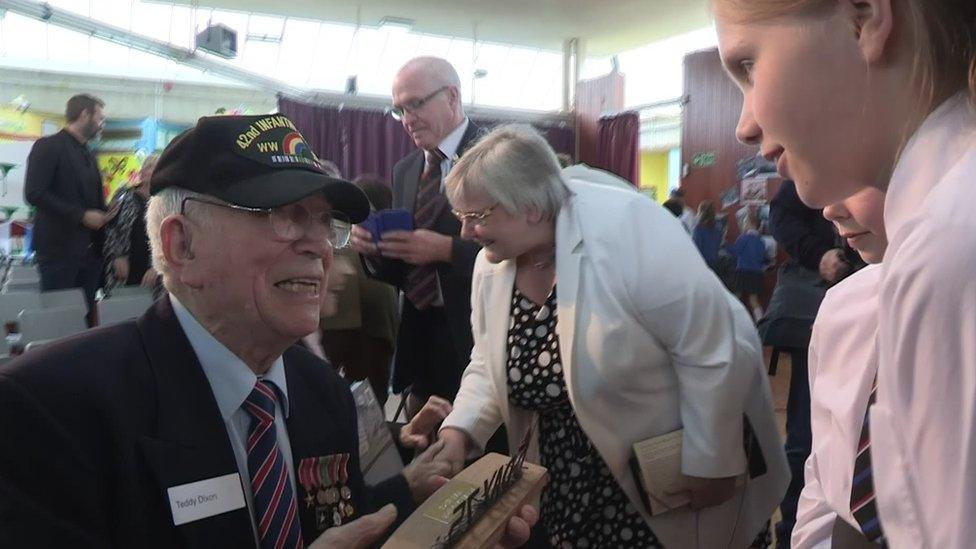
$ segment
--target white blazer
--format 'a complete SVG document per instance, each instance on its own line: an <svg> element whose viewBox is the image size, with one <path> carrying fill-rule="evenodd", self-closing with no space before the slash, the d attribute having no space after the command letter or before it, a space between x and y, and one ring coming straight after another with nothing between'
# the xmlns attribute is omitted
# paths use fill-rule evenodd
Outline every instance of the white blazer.
<svg viewBox="0 0 976 549"><path fill-rule="evenodd" d="M855 460L870 393L877 370L876 334L877 330L877 288L881 275L881 266L871 265L852 275L828 291L820 307L812 333L809 355L809 370L811 401L812 450L805 467L805 484L798 503L797 520L791 539L791 549L831 549L834 522L838 517L856 529L861 530L852 513L850 501Z"/></svg>
<svg viewBox="0 0 976 549"><path fill-rule="evenodd" d="M952 97L931 114L907 144L889 183L885 206L885 225L889 243L882 265L884 274L880 285L878 342L879 362L877 402L870 410L872 466L880 518L888 541L893 548L969 549L976 546L976 214L976 113L962 94Z"/></svg>
<svg viewBox="0 0 976 549"><path fill-rule="evenodd" d="M719 548L748 546L781 500L790 478L775 420L758 337L748 313L708 269L678 219L641 194L573 180L568 183L573 194L556 220L557 327L569 400L582 427L631 501L667 548ZM464 430L481 448L501 423L507 424L510 445L515 446L536 419L535 413L510 405L507 393L507 334L516 268L513 260L491 265L481 253L474 268L472 303L473 352L452 412L443 425ZM646 513L628 465L633 443L684 427L683 473L710 478L733 476L745 471L742 415L749 416L769 471L753 480L731 501L699 512L683 511L652 517ZM537 436L528 459L538 461Z"/></svg>

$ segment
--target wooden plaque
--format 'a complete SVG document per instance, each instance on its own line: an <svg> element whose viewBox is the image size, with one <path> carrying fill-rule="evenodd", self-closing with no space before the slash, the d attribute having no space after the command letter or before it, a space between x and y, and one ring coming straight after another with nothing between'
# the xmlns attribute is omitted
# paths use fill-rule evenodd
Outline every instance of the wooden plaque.
<svg viewBox="0 0 976 549"><path fill-rule="evenodd" d="M544 467L524 462L518 455L513 458L495 453L486 455L462 471L425 501L394 533L384 545L382 549L420 549L443 548L477 549L493 547L503 536L509 520L525 504L534 500L548 481L548 475ZM511 480L507 483L502 482L507 478ZM487 491L489 498L483 497Z"/></svg>

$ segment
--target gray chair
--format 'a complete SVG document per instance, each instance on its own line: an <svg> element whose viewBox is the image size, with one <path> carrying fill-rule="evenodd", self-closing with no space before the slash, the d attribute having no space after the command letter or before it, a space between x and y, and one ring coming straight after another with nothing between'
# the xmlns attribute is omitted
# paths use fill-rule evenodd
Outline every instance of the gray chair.
<svg viewBox="0 0 976 549"><path fill-rule="evenodd" d="M40 303L42 308L69 307L80 307L86 310L87 306L82 288L71 288L63 290L54 290L40 293Z"/></svg>
<svg viewBox="0 0 976 549"><path fill-rule="evenodd" d="M130 296L122 297L114 296L108 299L104 299L98 302L98 316L100 325L106 325L140 317L153 303L151 294L145 295Z"/></svg>
<svg viewBox="0 0 976 549"><path fill-rule="evenodd" d="M147 296L152 296L153 289L141 286L119 286L111 289L111 296L107 299L112 299L120 297Z"/></svg>
<svg viewBox="0 0 976 549"><path fill-rule="evenodd" d="M41 302L40 293L36 292L11 292L0 294L0 323L17 321L19 313L25 309L38 309L42 307Z"/></svg>
<svg viewBox="0 0 976 549"><path fill-rule="evenodd" d="M82 307L53 307L55 308L27 309L20 312L19 319L21 342L25 346L34 341L53 340L84 331L87 327L85 320L86 309Z"/></svg>
<svg viewBox="0 0 976 549"><path fill-rule="evenodd" d="M26 265L11 265L7 273L7 280L39 280L39 273L35 267Z"/></svg>
<svg viewBox="0 0 976 549"><path fill-rule="evenodd" d="M12 279L8 279L3 285L2 293L27 292L40 292L40 279L24 279L18 280Z"/></svg>

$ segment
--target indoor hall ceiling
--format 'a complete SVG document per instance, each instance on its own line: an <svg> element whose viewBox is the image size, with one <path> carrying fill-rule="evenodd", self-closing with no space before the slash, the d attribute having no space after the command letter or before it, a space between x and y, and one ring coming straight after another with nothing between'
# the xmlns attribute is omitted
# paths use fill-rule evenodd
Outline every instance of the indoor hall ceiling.
<svg viewBox="0 0 976 549"><path fill-rule="evenodd" d="M618 0L612 1L588 0L362 0L358 3L334 0L291 0L285 3L266 0L175 0L180 4L356 24L357 14L362 25L375 26L386 16L413 20L413 32L469 38L473 38L476 26L478 40L561 51L564 39L576 37L585 39L585 55L596 56L613 54L710 25L707 0Z"/></svg>

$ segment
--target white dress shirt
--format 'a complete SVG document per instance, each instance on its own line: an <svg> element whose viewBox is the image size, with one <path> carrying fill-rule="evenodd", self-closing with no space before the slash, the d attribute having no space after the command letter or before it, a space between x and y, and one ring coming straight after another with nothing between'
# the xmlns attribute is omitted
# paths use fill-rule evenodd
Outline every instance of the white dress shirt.
<svg viewBox="0 0 976 549"><path fill-rule="evenodd" d="M814 323L809 352L809 372L811 399L812 450L805 467L805 486L800 496L791 547L795 549L830 549L833 525L838 516L860 531L851 511L850 499L855 459L868 401L877 370L876 336L877 330L877 285L881 276L880 265L872 265L854 274L827 292Z"/></svg>
<svg viewBox="0 0 976 549"><path fill-rule="evenodd" d="M469 125L469 120L466 116L460 125L445 137L440 143L438 148L445 156L441 163L441 182L440 191L444 192L444 180L455 162L455 159L460 153L459 149L461 141Z"/></svg>
<svg viewBox="0 0 976 549"><path fill-rule="evenodd" d="M241 478L243 490L251 519L256 545L260 546L255 519L254 499L250 485L250 477L247 462L246 442L252 416L241 407L254 388L259 378L246 364L212 336L179 301L174 295L169 294L178 322L186 335L209 382L225 425ZM290 443L285 422L288 415L288 393L283 360L280 356L265 375L260 378L273 382L279 390L283 400L275 404L275 423L278 444L286 463L293 494L297 495Z"/></svg>
<svg viewBox="0 0 976 549"><path fill-rule="evenodd" d="M871 407L872 460L879 511L886 536L893 548L959 549L976 547L976 214L976 113L961 93L934 111L906 145L889 184L885 208L885 226L890 242L884 258L879 300L879 365L877 405Z"/></svg>

